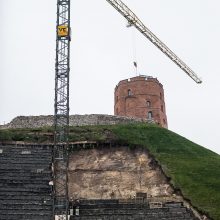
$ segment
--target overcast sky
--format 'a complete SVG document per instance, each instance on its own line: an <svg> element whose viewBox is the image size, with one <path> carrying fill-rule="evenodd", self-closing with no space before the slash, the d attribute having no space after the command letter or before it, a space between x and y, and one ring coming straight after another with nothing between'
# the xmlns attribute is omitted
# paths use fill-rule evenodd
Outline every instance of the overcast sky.
<svg viewBox="0 0 220 220"><path fill-rule="evenodd" d="M203 84L198 85L151 43L138 32L131 28L126 28L127 21L105 0L72 0L71 11L72 40L71 45L70 107L70 114L113 114L114 96L114 88L119 81L136 75L133 66L134 54L134 46L132 34L136 36L136 50L139 74L154 76L164 85L167 114L169 129L199 144L220 154L219 126L220 122L220 104L219 100L220 88L220 79L219 56L220 46L219 42L220 36L220 2L216 0L156 0L152 1L144 0L123 0L132 9L152 32L156 35L203 79ZM56 0L0 0L0 25L1 29L0 40L0 124L7 123L17 116L22 115L46 115L53 114L54 99L55 53Z"/></svg>

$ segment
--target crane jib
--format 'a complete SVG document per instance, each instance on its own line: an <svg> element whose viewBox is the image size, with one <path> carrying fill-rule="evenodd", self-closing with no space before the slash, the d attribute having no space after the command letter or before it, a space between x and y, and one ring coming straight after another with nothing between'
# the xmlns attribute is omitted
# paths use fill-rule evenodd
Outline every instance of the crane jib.
<svg viewBox="0 0 220 220"><path fill-rule="evenodd" d="M202 83L202 80L197 76L193 70L189 67L173 52L147 28L135 14L135 13L130 10L121 0L105 0L108 2L121 14L126 18L129 24L134 26L138 30L148 39L159 49L176 64L189 76L197 83Z"/></svg>

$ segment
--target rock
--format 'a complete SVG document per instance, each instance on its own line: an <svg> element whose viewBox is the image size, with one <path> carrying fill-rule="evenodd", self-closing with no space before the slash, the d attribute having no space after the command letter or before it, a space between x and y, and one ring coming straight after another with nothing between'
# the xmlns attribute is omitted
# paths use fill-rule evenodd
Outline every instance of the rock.
<svg viewBox="0 0 220 220"><path fill-rule="evenodd" d="M115 148L91 149L72 152L69 159L69 196L75 199L83 198L84 199L96 199L100 198L105 199L111 199L113 194L116 198L125 199L131 198L135 196L137 192L143 192L150 196L157 197L167 197L172 196L174 192L167 179L158 166L154 166L150 165L152 160L149 156L146 150L140 149L131 149L127 147L113 147Z"/></svg>

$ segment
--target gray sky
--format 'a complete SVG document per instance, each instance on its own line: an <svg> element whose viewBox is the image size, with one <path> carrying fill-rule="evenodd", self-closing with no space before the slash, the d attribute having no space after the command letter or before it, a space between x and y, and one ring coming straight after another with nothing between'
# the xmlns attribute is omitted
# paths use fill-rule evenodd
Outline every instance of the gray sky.
<svg viewBox="0 0 220 220"><path fill-rule="evenodd" d="M132 31L136 36L136 52L140 74L157 77L164 86L169 129L199 144L220 154L220 139L218 133L220 121L220 105L218 98L220 91L219 83L220 79L219 69L220 33L220 2L216 0L184 0L179 1L173 0L156 0L152 1L142 0L123 0L127 5L134 11L150 30L156 35L203 79L203 84L198 85L145 38L138 32L126 27L126 20L104 0L72 0L71 13L72 38L71 47L70 108L72 114L113 114L113 95L115 86L120 80L136 76L133 67L133 50ZM1 29L0 42L0 99L1 103L0 110L0 123L8 122L18 115L44 115L53 114L54 96L55 37L56 13L56 0L0 0L0 25Z"/></svg>

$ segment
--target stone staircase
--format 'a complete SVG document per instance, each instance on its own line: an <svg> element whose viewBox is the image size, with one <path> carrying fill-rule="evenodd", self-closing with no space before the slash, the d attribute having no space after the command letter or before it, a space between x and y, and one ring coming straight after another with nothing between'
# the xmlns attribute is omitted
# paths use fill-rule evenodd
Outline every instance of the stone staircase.
<svg viewBox="0 0 220 220"><path fill-rule="evenodd" d="M52 190L49 184L52 178L51 176L52 148L48 146L18 146L14 145L10 146L0 146L0 219L3 220L25 219L30 220L48 220L52 218Z"/></svg>
<svg viewBox="0 0 220 220"><path fill-rule="evenodd" d="M70 218L70 220L146 220L144 219L151 220L192 220L197 219L193 215L191 211L184 207L183 207L182 203L171 203L163 204L163 207L159 208L150 208L147 203L143 204L120 204L118 200L82 200L77 204L73 204L72 213L74 214Z"/></svg>

